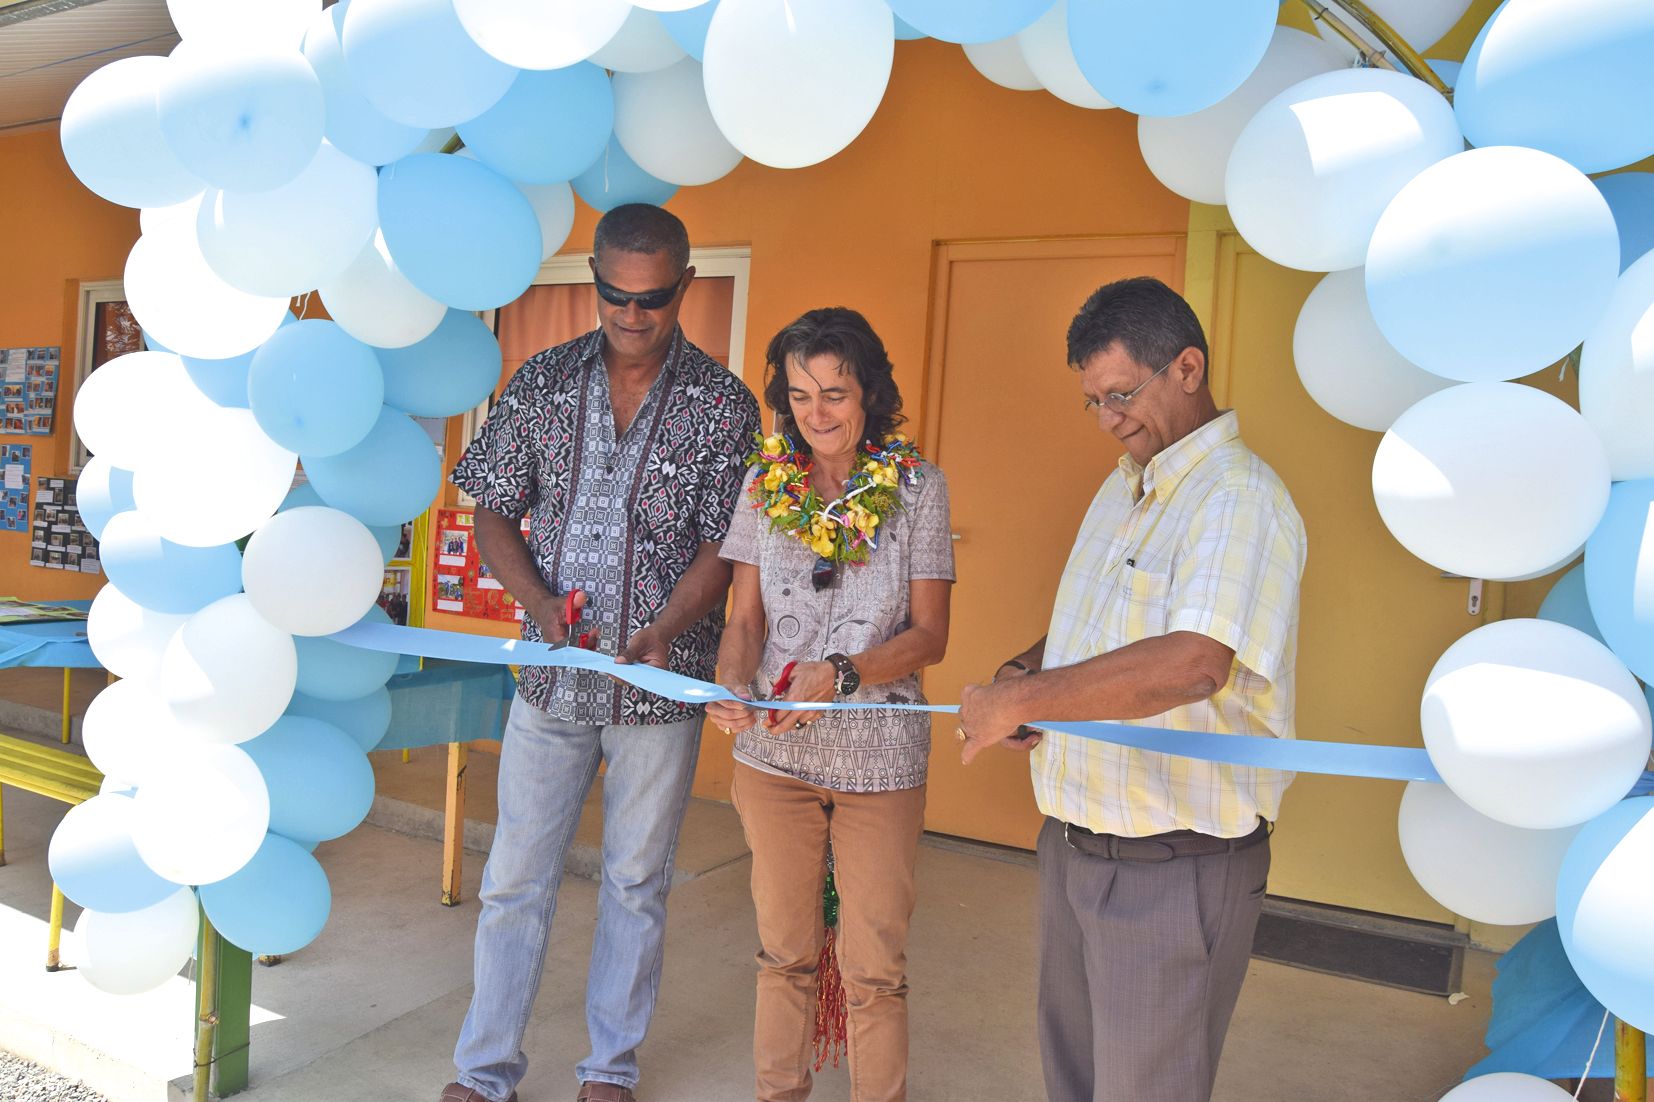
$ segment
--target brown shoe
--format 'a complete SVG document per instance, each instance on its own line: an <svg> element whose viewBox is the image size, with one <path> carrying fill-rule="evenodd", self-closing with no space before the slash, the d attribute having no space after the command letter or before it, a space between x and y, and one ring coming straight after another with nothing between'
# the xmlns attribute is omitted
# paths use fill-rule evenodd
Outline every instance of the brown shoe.
<svg viewBox="0 0 1654 1102"><path fill-rule="evenodd" d="M467 1087L457 1082L447 1084L437 1102L492 1102L494 1101L473 1088ZM514 1090L505 1102L517 1102L517 1095Z"/></svg>
<svg viewBox="0 0 1654 1102"><path fill-rule="evenodd" d="M621 1085L597 1081L585 1081L581 1085L575 1102L636 1102L634 1094L631 1089Z"/></svg>

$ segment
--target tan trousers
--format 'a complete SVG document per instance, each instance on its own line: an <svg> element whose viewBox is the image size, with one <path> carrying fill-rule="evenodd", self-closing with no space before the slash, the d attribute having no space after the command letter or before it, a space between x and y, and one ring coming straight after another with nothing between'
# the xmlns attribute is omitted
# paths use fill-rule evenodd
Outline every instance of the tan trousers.
<svg viewBox="0 0 1654 1102"><path fill-rule="evenodd" d="M846 995L851 1093L855 1102L900 1102L905 1099L908 1055L906 944L915 901L914 868L925 803L925 787L885 793L843 793L756 770L737 761L730 791L753 856L752 883L760 943L754 1047L757 1102L798 1102L810 1096L818 960L824 937L822 902L828 841L834 846L836 884L841 898L838 955Z"/></svg>

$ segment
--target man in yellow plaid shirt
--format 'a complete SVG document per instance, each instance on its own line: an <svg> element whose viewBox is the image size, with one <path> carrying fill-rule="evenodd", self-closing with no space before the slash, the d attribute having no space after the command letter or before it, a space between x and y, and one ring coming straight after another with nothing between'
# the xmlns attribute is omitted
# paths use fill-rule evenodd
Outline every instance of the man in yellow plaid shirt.
<svg viewBox="0 0 1654 1102"><path fill-rule="evenodd" d="M1207 347L1199 322L1183 298L1156 279L1136 278L1105 285L1088 298L1068 330L1068 351L1089 410L1127 450L1092 502L1065 568L1046 637L999 668L991 685L965 688L959 730L966 762L994 743L1032 751L1032 779L1045 822L1038 844L1041 878L1040 1038L1047 1093L1052 1102L1200 1102L1209 1098L1223 1041L1245 975L1270 862L1269 833L1291 773L1170 756L1057 733L1017 733L1020 725L1036 721L1105 720L1208 732L1291 738L1300 581L1308 545L1301 520L1280 478L1241 442L1237 414L1217 409L1207 384Z"/></svg>

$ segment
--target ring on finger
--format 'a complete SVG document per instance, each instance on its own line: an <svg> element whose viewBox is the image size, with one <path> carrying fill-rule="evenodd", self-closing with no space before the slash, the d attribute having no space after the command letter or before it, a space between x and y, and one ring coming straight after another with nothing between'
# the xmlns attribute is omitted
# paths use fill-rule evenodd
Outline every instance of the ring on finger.
<svg viewBox="0 0 1654 1102"><path fill-rule="evenodd" d="M957 741L962 742L966 741L969 737L964 728L961 726L956 728L956 735Z"/></svg>

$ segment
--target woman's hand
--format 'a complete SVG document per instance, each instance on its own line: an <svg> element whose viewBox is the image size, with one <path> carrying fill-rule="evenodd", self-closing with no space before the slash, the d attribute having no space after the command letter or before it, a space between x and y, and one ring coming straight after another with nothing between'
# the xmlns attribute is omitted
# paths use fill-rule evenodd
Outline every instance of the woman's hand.
<svg viewBox="0 0 1654 1102"><path fill-rule="evenodd" d="M733 701L720 700L708 703L707 712L714 724L727 734L734 734L751 728L758 720L758 710ZM752 694L746 686L726 684L724 687L743 700L752 700Z"/></svg>
<svg viewBox="0 0 1654 1102"><path fill-rule="evenodd" d="M832 663L824 661L800 662L792 670L790 683L782 699L792 702L831 702L835 695L837 672ZM808 726L821 716L821 711L787 711L775 713L776 718L769 725L770 733L780 735L798 727Z"/></svg>

